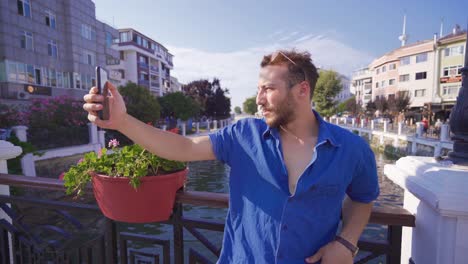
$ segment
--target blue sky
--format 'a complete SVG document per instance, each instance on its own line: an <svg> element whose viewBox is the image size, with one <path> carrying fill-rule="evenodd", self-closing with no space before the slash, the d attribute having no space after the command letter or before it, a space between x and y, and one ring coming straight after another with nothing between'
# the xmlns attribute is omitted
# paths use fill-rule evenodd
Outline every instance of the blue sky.
<svg viewBox="0 0 468 264"><path fill-rule="evenodd" d="M352 70L366 65L375 58L399 46L398 38L402 30L403 15L407 13L407 33L409 37L409 43L425 39L432 39L434 33L439 33L441 18L444 17L444 33L447 34L457 22L465 29L468 21L468 1L456 0L434 1L408 1L397 0L389 1L313 0L291 1L242 0L232 1L210 0L189 1L175 0L166 1L144 0L123 1L103 0L95 0L97 18L118 28L134 28L166 46L174 56L174 75L182 82L188 82L195 79L219 77L223 86L230 88L233 106L241 105L245 98L255 94L257 83L259 63L263 55L279 48L295 48L311 52L314 62L319 66L336 70L346 75L351 75Z"/></svg>

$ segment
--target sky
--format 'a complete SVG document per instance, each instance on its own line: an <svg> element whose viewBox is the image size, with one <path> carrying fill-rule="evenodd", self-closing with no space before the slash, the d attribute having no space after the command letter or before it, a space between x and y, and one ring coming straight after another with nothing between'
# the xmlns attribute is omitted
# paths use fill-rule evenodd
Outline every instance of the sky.
<svg viewBox="0 0 468 264"><path fill-rule="evenodd" d="M258 79L259 65L263 56L276 50L294 48L298 50L310 52L314 63L321 68L332 69L350 77L353 70L366 66L374 59L400 46L398 38L402 31L403 15L407 14L407 24L406 31L409 44L419 40L432 39L434 33L438 33L443 20L443 34L448 34L456 23L465 29L468 22L468 0L390 0L353 0L291 0L287 1L273 0L239 0L235 1L219 0L134 0L130 1L94 0L96 7L96 18L117 28L133 28L165 46L174 57L174 69L171 74L179 79L180 83L187 83L194 80L219 78L223 88L229 88L232 107L241 106L245 99L255 95Z"/></svg>

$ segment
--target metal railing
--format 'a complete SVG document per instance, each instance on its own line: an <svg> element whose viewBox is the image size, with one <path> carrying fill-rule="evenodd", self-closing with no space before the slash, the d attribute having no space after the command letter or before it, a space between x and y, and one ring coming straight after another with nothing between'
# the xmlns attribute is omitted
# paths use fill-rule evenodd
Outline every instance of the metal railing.
<svg viewBox="0 0 468 264"><path fill-rule="evenodd" d="M193 205L214 208L225 208L229 207L227 194L189 191L179 191L176 197L173 213L170 220L162 223L172 225L172 239L165 239L154 236L144 235L118 230L117 223L104 217L94 203L89 204L81 202L37 198L12 195L0 195L0 213L6 213L11 217L11 221L5 218L0 220L0 263L9 263L10 257L17 263L84 263L159 263L160 259L165 264L171 263L182 264L188 259L188 263L213 263L211 259L219 257L221 250L221 246L211 242L201 230L224 232L224 222L193 218L184 216L184 205ZM415 227L415 217L403 208L383 207L374 207L370 219L370 224L387 225L387 235L385 241L371 241L359 240L359 246L362 252L367 252L355 263L365 263L380 256L385 255L386 263L400 263L402 231L403 226ZM0 185L6 185L17 188L26 188L32 190L40 190L65 192L63 181L49 178L31 177L16 175L0 174ZM49 211L49 218L54 221L63 225L50 224L34 226L27 222L28 214L15 212L20 207L40 208L42 215ZM184 236L188 233L197 239L207 249L202 253L192 248L184 250L187 246ZM73 215L82 215L86 213L90 213L96 216L98 220L87 223L80 223ZM142 243L151 249L150 252L129 247L129 242L136 243ZM55 234L54 238L48 239L37 234L44 234L46 230ZM70 232L62 226L67 226L77 232ZM12 204L11 208L6 204ZM173 251L171 255L171 244Z"/></svg>

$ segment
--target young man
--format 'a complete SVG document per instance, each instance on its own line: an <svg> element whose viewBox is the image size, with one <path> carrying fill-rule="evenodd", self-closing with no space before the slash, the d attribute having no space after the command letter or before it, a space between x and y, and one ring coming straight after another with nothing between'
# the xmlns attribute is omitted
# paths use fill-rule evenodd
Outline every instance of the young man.
<svg viewBox="0 0 468 264"><path fill-rule="evenodd" d="M168 159L188 161L217 159L231 166L230 185L230 208L227 216L221 255L218 263L313 263L320 262L325 264L352 263L357 250L357 242L369 218L373 200L379 195L379 189L374 155L366 142L352 133L326 122L314 111L310 110L310 103L318 76L317 70L311 61L310 54L293 51L280 51L263 58L258 86L257 103L261 108L264 120L247 118L207 136L189 139L151 127L128 115L122 98L115 87L109 84L110 94L110 120L104 121L99 119L97 113L101 108L102 96L96 94L96 89L92 88L89 94L84 97L85 101L84 109L89 112L88 119L101 127L118 130L153 153ZM341 213L343 217L343 226L338 236L336 235ZM346 193L348 198L343 202Z"/></svg>

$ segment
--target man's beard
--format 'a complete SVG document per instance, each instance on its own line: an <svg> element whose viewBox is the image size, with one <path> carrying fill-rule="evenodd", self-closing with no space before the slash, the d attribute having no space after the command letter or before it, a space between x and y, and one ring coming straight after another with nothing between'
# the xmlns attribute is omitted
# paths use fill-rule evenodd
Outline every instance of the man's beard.
<svg viewBox="0 0 468 264"><path fill-rule="evenodd" d="M295 105L294 100L290 92L288 95L278 106L270 108L268 107L262 107L262 111L269 111L270 115L264 118L268 126L272 128L277 128L281 125L285 126L286 125L291 122L295 119Z"/></svg>

